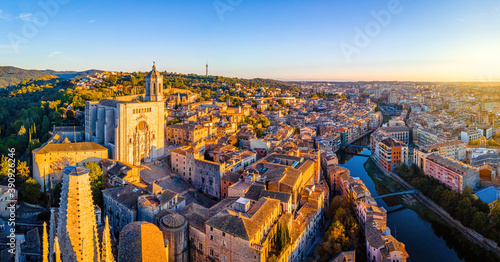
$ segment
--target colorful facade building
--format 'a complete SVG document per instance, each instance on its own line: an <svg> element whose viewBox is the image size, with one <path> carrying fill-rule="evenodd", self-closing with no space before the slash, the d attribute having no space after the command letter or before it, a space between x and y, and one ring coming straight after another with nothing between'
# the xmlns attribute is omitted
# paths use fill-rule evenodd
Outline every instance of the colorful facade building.
<svg viewBox="0 0 500 262"><path fill-rule="evenodd" d="M403 163L408 163L408 147L404 143L393 138L389 137L382 140L379 144L379 151L378 160L379 166L383 169L388 172L393 172L395 167Z"/></svg>
<svg viewBox="0 0 500 262"><path fill-rule="evenodd" d="M479 171L478 169L459 161L439 155L438 152L427 156L424 167L425 174L437 179L448 187L459 193L462 193L465 187L468 186L475 190L479 185Z"/></svg>

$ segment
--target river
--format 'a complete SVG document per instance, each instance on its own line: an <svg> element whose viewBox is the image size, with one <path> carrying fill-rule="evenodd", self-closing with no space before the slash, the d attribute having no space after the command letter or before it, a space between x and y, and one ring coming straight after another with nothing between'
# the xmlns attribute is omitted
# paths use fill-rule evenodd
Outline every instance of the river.
<svg viewBox="0 0 500 262"><path fill-rule="evenodd" d="M442 262L465 261L469 262L478 261L474 256L468 254L468 250L462 250L461 244L456 241L447 228L437 223L429 222L412 210L407 208L404 208L397 211L388 213L387 223L393 234L399 241L403 242L410 257L407 261L416 262ZM379 196L376 185L366 171L363 165L369 157L356 155L352 157L345 154L341 155L339 151L339 160L341 165L349 169L352 177L359 177L370 191L372 196ZM387 204L381 199L377 199L378 204L387 208ZM371 153L368 149L364 149L362 153L368 155Z"/></svg>

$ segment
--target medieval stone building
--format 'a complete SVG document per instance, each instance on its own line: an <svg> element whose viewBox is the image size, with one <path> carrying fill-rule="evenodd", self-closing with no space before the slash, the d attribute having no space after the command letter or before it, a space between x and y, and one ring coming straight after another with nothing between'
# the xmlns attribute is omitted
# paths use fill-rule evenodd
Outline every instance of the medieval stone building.
<svg viewBox="0 0 500 262"><path fill-rule="evenodd" d="M164 145L165 123L163 93L163 78L160 72L157 71L154 64L153 69L146 77L146 94L142 103L138 100L127 101L104 99L97 102L91 101L86 101L85 116L85 139L89 142L95 142L103 145L111 151L112 158L126 163L135 165L139 165L143 162L150 162L164 156Z"/></svg>

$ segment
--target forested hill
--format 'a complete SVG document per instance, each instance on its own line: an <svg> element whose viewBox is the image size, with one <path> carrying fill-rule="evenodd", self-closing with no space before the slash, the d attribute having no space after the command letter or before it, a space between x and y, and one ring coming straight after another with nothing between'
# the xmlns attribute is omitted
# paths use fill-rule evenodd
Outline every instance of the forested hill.
<svg viewBox="0 0 500 262"><path fill-rule="evenodd" d="M35 79L43 76L50 75L54 75L66 79L77 77L81 77L92 74L101 72L103 71L97 70L89 70L80 72L72 71L65 71L43 70L27 70L15 67L9 66L0 66L0 88L4 88L10 86L14 86L20 83L24 80L29 79Z"/></svg>

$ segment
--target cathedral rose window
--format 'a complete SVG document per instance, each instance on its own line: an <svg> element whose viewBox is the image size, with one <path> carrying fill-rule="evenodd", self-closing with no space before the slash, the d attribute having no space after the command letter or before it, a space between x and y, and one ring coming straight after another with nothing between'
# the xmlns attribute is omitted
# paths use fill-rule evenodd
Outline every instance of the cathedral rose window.
<svg viewBox="0 0 500 262"><path fill-rule="evenodd" d="M138 128L140 131L144 130L146 126L146 122L145 121L141 121L138 126Z"/></svg>

